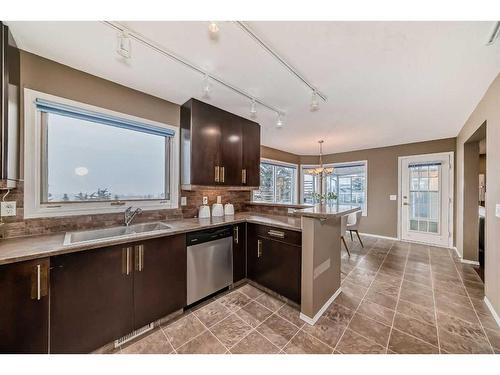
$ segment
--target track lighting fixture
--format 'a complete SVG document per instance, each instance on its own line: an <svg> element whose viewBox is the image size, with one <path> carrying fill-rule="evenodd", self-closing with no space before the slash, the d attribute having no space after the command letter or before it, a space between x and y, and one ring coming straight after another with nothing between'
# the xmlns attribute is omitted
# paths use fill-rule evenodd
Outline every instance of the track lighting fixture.
<svg viewBox="0 0 500 375"><path fill-rule="evenodd" d="M131 40L127 33L124 31L118 35L117 40L117 47L116 51L119 55L125 59L130 59L131 57Z"/></svg>
<svg viewBox="0 0 500 375"><path fill-rule="evenodd" d="M496 21L495 25L486 44L486 46L488 46L493 45L498 38L500 34L500 21Z"/></svg>
<svg viewBox="0 0 500 375"><path fill-rule="evenodd" d="M256 102L255 98L253 98L251 104L250 113L250 117L252 118L256 118L257 116Z"/></svg>
<svg viewBox="0 0 500 375"><path fill-rule="evenodd" d="M279 130L280 129L283 127L283 123L282 114L280 113L277 114L277 119L276 126Z"/></svg>
<svg viewBox="0 0 500 375"><path fill-rule="evenodd" d="M311 99L310 110L311 112L318 111L319 109L319 102L317 92L314 90L312 93Z"/></svg>
<svg viewBox="0 0 500 375"><path fill-rule="evenodd" d="M202 97L209 100L211 91L211 86L208 74L205 74L203 82L203 86Z"/></svg>

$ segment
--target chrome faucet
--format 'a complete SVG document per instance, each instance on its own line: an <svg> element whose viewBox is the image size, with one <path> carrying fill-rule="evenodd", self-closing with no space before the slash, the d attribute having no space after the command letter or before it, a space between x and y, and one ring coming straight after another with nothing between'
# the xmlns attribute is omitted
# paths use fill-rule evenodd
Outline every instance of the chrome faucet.
<svg viewBox="0 0 500 375"><path fill-rule="evenodd" d="M127 208L124 213L124 222L126 226L130 226L129 225L133 220L137 214L141 214L142 213L142 209L140 208L138 208L133 211L132 210L133 207L131 206Z"/></svg>

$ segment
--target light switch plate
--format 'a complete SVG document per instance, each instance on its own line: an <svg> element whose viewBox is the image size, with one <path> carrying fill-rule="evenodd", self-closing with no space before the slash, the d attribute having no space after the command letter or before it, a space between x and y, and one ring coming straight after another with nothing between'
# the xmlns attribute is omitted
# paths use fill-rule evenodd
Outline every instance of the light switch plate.
<svg viewBox="0 0 500 375"><path fill-rule="evenodd" d="M205 205L209 204L208 203L208 197L204 196L202 200L202 204Z"/></svg>
<svg viewBox="0 0 500 375"><path fill-rule="evenodd" d="M186 206L187 204L187 197L181 197L181 206Z"/></svg>
<svg viewBox="0 0 500 375"><path fill-rule="evenodd" d="M397 199L397 195L390 195L389 197L391 201L396 201Z"/></svg>
<svg viewBox="0 0 500 375"><path fill-rule="evenodd" d="M500 204L496 204L495 209L495 215L496 217L500 217Z"/></svg>
<svg viewBox="0 0 500 375"><path fill-rule="evenodd" d="M16 201L8 201L6 202L1 202L1 216L3 217L12 216L16 216Z"/></svg>

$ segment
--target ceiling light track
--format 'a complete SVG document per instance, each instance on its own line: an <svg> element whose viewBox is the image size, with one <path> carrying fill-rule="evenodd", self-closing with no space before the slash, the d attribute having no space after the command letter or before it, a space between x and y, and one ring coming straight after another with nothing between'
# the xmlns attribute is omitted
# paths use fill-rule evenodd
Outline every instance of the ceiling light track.
<svg viewBox="0 0 500 375"><path fill-rule="evenodd" d="M487 46L493 45L499 36L500 34L500 21L497 21L487 42L486 45Z"/></svg>
<svg viewBox="0 0 500 375"><path fill-rule="evenodd" d="M251 37L264 49L283 65L284 67L298 79L304 83L311 91L316 93L323 101L327 102L327 96L321 92L309 81L284 59L266 43L244 22L240 21L234 21L239 27Z"/></svg>
<svg viewBox="0 0 500 375"><path fill-rule="evenodd" d="M139 33L117 22L111 21L102 21L102 23L114 29L120 33L125 33L130 38L157 52L158 53L167 57L202 75L205 82L209 79L254 102L271 111L276 113L279 117L283 116L285 112L256 98L243 90L227 82L216 76L212 75L196 65L181 57L169 51L163 47Z"/></svg>

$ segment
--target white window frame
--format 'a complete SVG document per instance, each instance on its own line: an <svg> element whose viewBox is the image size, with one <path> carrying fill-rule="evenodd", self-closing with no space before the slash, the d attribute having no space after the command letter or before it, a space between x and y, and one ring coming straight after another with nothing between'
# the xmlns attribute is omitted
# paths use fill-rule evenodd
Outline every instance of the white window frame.
<svg viewBox="0 0 500 375"><path fill-rule="evenodd" d="M286 205L290 204L294 205L297 204L298 198L298 187L299 173L300 173L298 164L290 163L276 160L267 158L261 158L259 165L259 174L260 172L260 163L266 163L284 167L295 168L296 171L294 177L293 186L294 186L293 190L292 203L282 203L270 202L254 201L254 191L252 191L251 201L254 203L264 203L280 205Z"/></svg>
<svg viewBox="0 0 500 375"><path fill-rule="evenodd" d="M355 165L364 164L365 166L365 193L364 191L365 199L365 208L362 213L362 216L368 216L368 160L360 160L358 161L342 162L323 164L324 167L342 167L351 165ZM304 183L304 169L315 168L321 165L307 164L303 164L305 165L301 165L300 172L300 181L301 191L300 189L301 194L300 201L303 205ZM325 190L325 186L323 186L323 190ZM325 184L325 181L322 182Z"/></svg>
<svg viewBox="0 0 500 375"><path fill-rule="evenodd" d="M131 206L145 210L175 209L179 207L179 127L117 112L67 99L29 89L24 89L24 212L24 218L60 217L67 216L113 213L123 212L126 207ZM170 197L166 200L120 200L121 205L116 205L117 201L91 202L41 203L41 159L42 119L41 112L36 109L35 99L43 99L87 110L136 121L158 127L170 129L176 131L170 142Z"/></svg>

